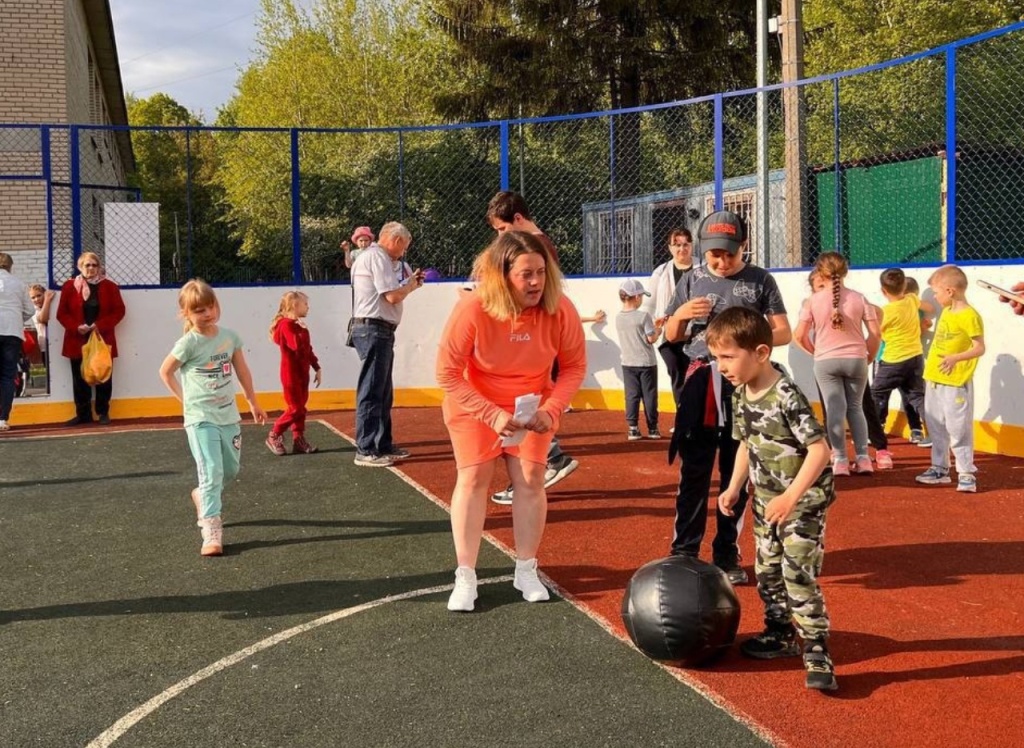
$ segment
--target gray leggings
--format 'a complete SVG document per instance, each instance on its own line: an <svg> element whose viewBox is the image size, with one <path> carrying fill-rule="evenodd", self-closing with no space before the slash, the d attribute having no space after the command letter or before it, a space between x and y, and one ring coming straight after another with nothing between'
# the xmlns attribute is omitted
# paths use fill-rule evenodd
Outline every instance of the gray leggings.
<svg viewBox="0 0 1024 748"><path fill-rule="evenodd" d="M868 371L866 358L836 358L815 360L813 371L824 401L827 421L826 426L834 454L845 460L846 452L846 421L850 425L856 457L868 457L868 430L862 402L867 383Z"/></svg>

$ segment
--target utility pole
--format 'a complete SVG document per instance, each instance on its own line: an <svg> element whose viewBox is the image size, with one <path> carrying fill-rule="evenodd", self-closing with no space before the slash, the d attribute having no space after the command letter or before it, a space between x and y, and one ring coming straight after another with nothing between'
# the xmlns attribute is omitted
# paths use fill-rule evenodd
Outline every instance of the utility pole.
<svg viewBox="0 0 1024 748"><path fill-rule="evenodd" d="M806 162L806 139L804 109L804 94L801 86L788 86L783 89L784 122L786 146L785 151L786 187L786 262L789 267L800 267L806 264L806 215L807 193ZM787 83L803 79L803 45L802 0L782 0L782 13L780 19L780 30L782 45L782 82Z"/></svg>
<svg viewBox="0 0 1024 748"><path fill-rule="evenodd" d="M757 68L757 83L758 91L756 96L757 142L757 185L755 214L756 220L756 236L753 244L759 264L765 267L771 267L770 236L770 194L768 158L767 115L766 95L764 89L767 84L767 43L768 31L767 0L757 0L756 30Z"/></svg>

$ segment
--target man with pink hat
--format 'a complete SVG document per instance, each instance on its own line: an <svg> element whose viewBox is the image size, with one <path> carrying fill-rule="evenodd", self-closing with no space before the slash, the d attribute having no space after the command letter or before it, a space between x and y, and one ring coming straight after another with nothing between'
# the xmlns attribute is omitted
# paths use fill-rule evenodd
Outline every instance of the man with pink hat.
<svg viewBox="0 0 1024 748"><path fill-rule="evenodd" d="M341 248L344 252L344 261L347 268L351 269L353 263L360 253L368 247L375 240L375 236L369 226L361 226L356 228L352 235L351 242L345 240L341 242ZM353 243L356 245L356 249L351 248Z"/></svg>

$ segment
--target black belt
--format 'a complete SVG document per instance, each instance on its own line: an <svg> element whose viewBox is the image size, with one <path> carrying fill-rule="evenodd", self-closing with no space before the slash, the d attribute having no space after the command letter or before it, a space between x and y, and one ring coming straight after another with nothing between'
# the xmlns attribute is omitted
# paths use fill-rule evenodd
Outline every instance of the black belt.
<svg viewBox="0 0 1024 748"><path fill-rule="evenodd" d="M369 318L363 317L361 318L353 318L352 320L354 324L364 324L387 329L393 332L397 330L397 324L378 318Z"/></svg>

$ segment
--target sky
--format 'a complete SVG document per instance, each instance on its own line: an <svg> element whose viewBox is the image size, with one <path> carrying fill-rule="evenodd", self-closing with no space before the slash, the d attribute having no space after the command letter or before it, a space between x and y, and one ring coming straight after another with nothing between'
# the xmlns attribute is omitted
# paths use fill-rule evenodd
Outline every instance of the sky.
<svg viewBox="0 0 1024 748"><path fill-rule="evenodd" d="M167 93L183 106L212 123L218 111L233 95L236 81L250 59L254 58L256 26L260 5L259 0L110 0L116 42L124 91L145 98L159 92Z"/></svg>

